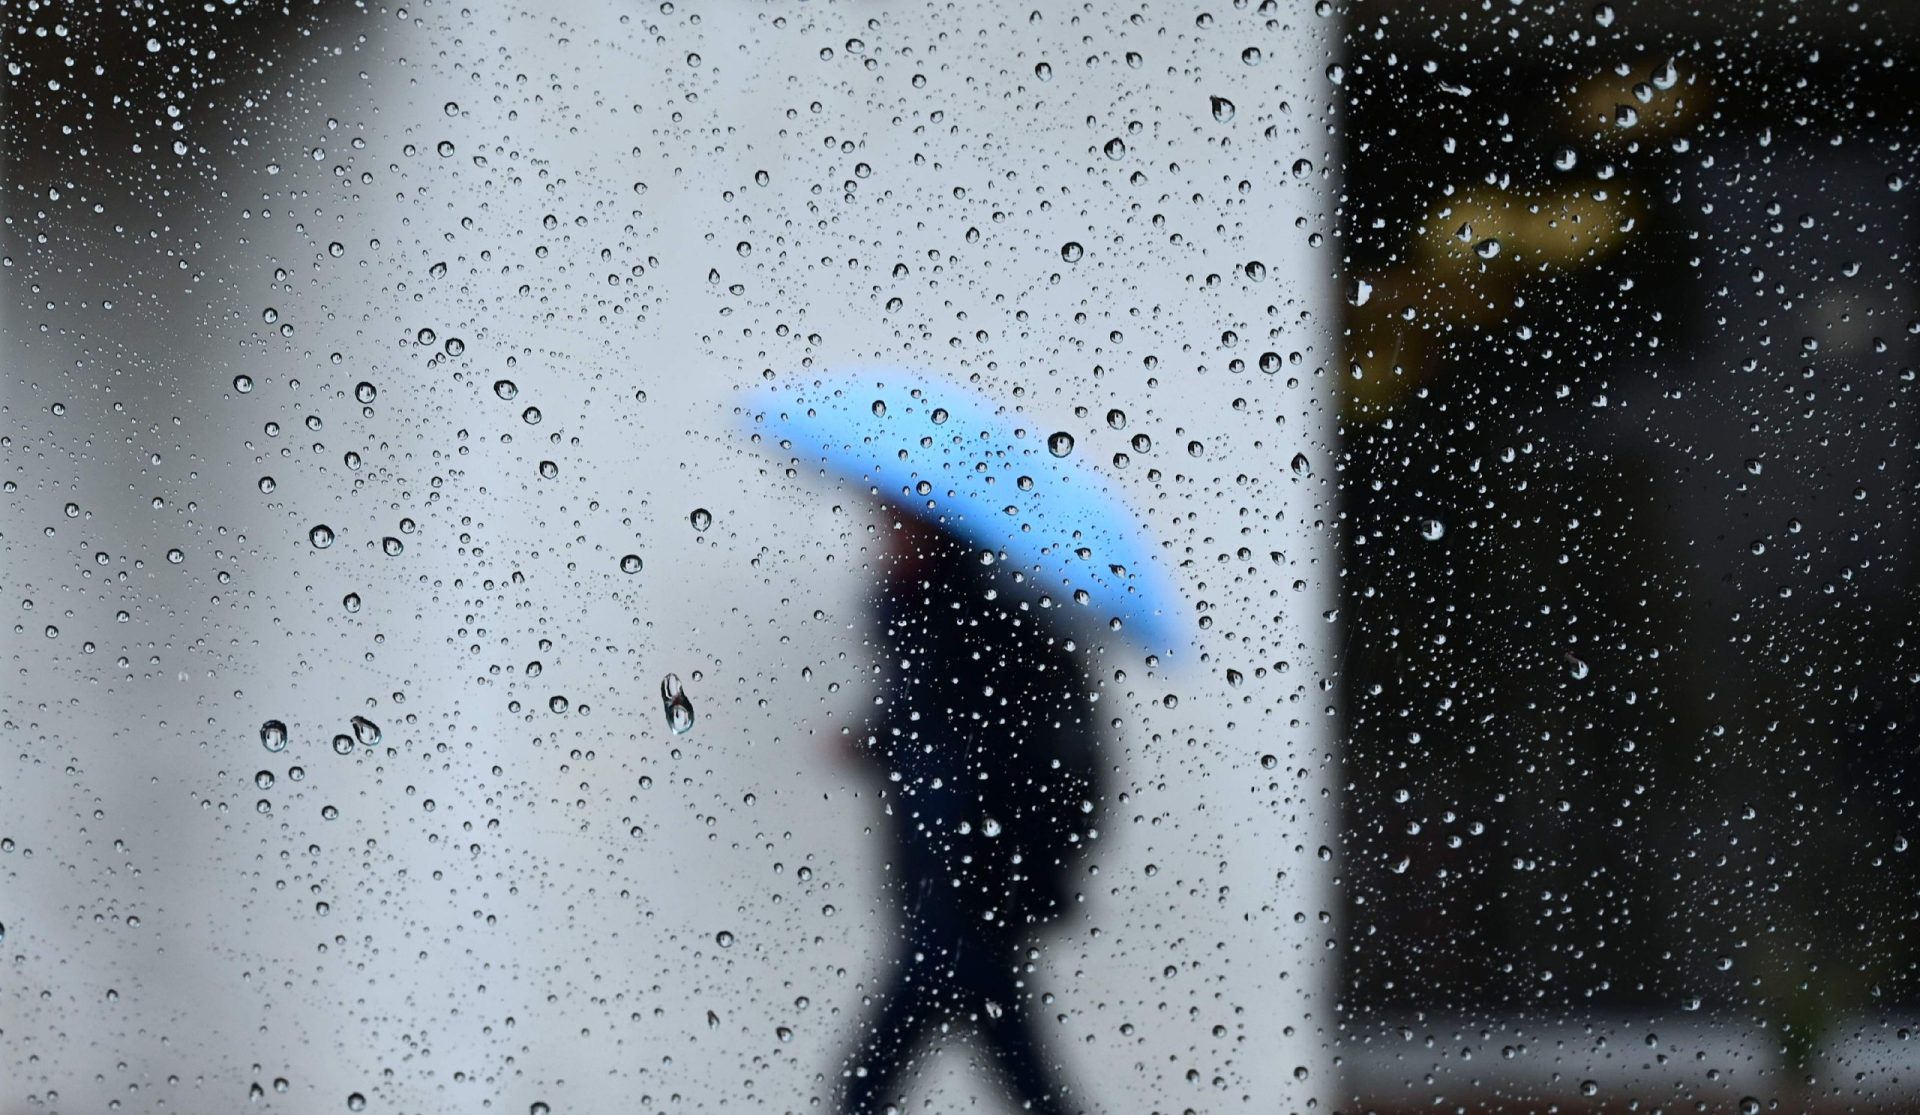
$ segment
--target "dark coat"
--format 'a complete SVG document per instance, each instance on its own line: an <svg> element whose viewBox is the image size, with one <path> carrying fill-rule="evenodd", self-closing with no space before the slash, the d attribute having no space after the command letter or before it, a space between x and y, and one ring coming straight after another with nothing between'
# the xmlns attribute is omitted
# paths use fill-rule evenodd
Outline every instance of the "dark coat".
<svg viewBox="0 0 1920 1115"><path fill-rule="evenodd" d="M944 907L938 916L1013 928L1053 919L1072 907L1080 874L1076 867L1097 827L1105 780L1093 705L1079 661L1041 621L1042 610L1018 608L1004 575L957 550L885 585L876 604L879 699L868 723L866 752L884 768L900 854L894 865L910 913L932 899Z"/></svg>

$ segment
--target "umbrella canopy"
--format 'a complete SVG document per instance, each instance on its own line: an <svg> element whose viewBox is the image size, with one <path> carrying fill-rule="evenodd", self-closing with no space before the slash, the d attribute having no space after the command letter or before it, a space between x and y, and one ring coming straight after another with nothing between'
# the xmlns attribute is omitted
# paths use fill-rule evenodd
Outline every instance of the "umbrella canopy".
<svg viewBox="0 0 1920 1115"><path fill-rule="evenodd" d="M1121 633L1150 652L1169 653L1184 641L1172 618L1179 600L1133 515L1102 478L1071 451L1071 439L1019 427L1015 418L967 387L897 369L885 369L771 386L757 391L744 406L744 418L763 445L855 483L913 515L999 554L1065 608Z"/></svg>

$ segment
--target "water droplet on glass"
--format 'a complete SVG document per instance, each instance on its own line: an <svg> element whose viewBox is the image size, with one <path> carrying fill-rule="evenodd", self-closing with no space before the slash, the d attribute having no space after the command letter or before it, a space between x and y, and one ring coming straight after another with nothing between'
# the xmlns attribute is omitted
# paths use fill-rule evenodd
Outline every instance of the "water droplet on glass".
<svg viewBox="0 0 1920 1115"><path fill-rule="evenodd" d="M239 374L234 377L232 384L236 392L243 394L250 393L254 385L251 376L244 374Z"/></svg>
<svg viewBox="0 0 1920 1115"><path fill-rule="evenodd" d="M342 604L345 610L349 613L356 613L360 610L362 602L359 593L350 592L343 597Z"/></svg>
<svg viewBox="0 0 1920 1115"><path fill-rule="evenodd" d="M676 735L688 733L694 722L694 710L676 674L668 673L661 682L660 691L667 720L671 731Z"/></svg>
<svg viewBox="0 0 1920 1115"><path fill-rule="evenodd" d="M1124 411L1116 408L1108 411L1106 418L1109 427L1115 430L1123 430L1127 424L1127 417Z"/></svg>
<svg viewBox="0 0 1920 1115"><path fill-rule="evenodd" d="M887 407L884 400L875 399L871 405L871 413L876 417L884 417L887 413Z"/></svg>
<svg viewBox="0 0 1920 1115"><path fill-rule="evenodd" d="M377 746L381 741L383 733L380 727L368 718L356 715L350 721L354 737L361 745L370 747Z"/></svg>
<svg viewBox="0 0 1920 1115"><path fill-rule="evenodd" d="M1074 449L1074 439L1070 434L1064 431L1058 431L1048 437L1048 449L1053 456L1060 458L1067 457Z"/></svg>
<svg viewBox="0 0 1920 1115"><path fill-rule="evenodd" d="M377 388L371 382L363 381L356 385L354 395L357 401L363 404L371 404L377 397Z"/></svg>
<svg viewBox="0 0 1920 1115"><path fill-rule="evenodd" d="M1125 156L1127 149L1123 140L1115 136L1106 143L1103 150L1105 154L1109 159L1117 161Z"/></svg>
<svg viewBox="0 0 1920 1115"><path fill-rule="evenodd" d="M716 944L723 948L731 948L735 939L733 934L729 931L722 930L717 933L715 937Z"/></svg>
<svg viewBox="0 0 1920 1115"><path fill-rule="evenodd" d="M537 407L529 406L523 412L522 417L524 422L529 425L539 425L542 419L542 413Z"/></svg>
<svg viewBox="0 0 1920 1115"><path fill-rule="evenodd" d="M335 735L331 742L332 749L336 754L344 756L353 753L355 742L353 737L343 733Z"/></svg>
<svg viewBox="0 0 1920 1115"><path fill-rule="evenodd" d="M1083 246L1078 241L1068 241L1062 247L1060 253L1063 260L1070 263L1077 262L1084 256Z"/></svg>
<svg viewBox="0 0 1920 1115"><path fill-rule="evenodd" d="M496 380L493 386L494 393L502 400L512 400L518 395L517 383L509 379Z"/></svg>
<svg viewBox="0 0 1920 1115"><path fill-rule="evenodd" d="M1444 536L1445 530L1444 524L1436 519L1429 518L1422 521L1420 528L1421 536L1425 539L1431 541L1437 540Z"/></svg>
<svg viewBox="0 0 1920 1115"><path fill-rule="evenodd" d="M642 560L638 554L627 554L620 559L619 566L622 572L630 575L639 573L643 566Z"/></svg>
<svg viewBox="0 0 1920 1115"><path fill-rule="evenodd" d="M281 752L288 744L288 730L284 722L277 720L267 720L260 729L260 737L263 747L270 752Z"/></svg>
<svg viewBox="0 0 1920 1115"><path fill-rule="evenodd" d="M1212 96L1211 101L1212 116L1217 122L1224 123L1230 122L1235 116L1235 106L1232 101L1224 97Z"/></svg>
<svg viewBox="0 0 1920 1115"><path fill-rule="evenodd" d="M712 520L712 514L705 508L696 508L690 515L690 523L696 531L703 532L710 527Z"/></svg>
<svg viewBox="0 0 1920 1115"><path fill-rule="evenodd" d="M1304 477L1311 474L1311 464L1307 456L1303 453L1297 453L1292 459L1290 465L1292 472L1297 476Z"/></svg>
<svg viewBox="0 0 1920 1115"><path fill-rule="evenodd" d="M537 467L538 474L541 478L550 480L558 477L559 469L557 463L550 460L542 460Z"/></svg>
<svg viewBox="0 0 1920 1115"><path fill-rule="evenodd" d="M254 777L254 781L257 788L263 790L271 789L275 782L275 775L270 770L259 770Z"/></svg>
<svg viewBox="0 0 1920 1115"><path fill-rule="evenodd" d="M388 556L400 556L404 551L404 545L398 537L387 536L382 539L381 550Z"/></svg>

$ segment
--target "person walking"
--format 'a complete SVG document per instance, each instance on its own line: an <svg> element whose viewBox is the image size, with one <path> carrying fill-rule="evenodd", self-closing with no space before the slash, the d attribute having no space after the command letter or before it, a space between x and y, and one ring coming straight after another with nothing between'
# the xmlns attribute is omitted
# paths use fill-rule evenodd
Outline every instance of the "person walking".
<svg viewBox="0 0 1920 1115"><path fill-rule="evenodd" d="M839 1109L847 1115L896 1110L930 1052L955 1037L982 1043L1017 1106L1043 1115L1093 1110L1049 1051L1030 986L1027 949L1081 899L1074 886L1087 846L1096 839L1105 774L1115 763L1102 745L1083 655L1132 648L1154 660L1178 653L1187 636L1172 616L1180 596L1136 514L1061 430L1042 437L1017 411L965 385L899 368L870 368L773 384L742 396L742 432L782 460L781 476L809 475L857 487L880 502L890 544L875 559L876 703L856 735L856 750L878 769L892 840L887 883L899 906L898 950L849 1049L839 1079Z"/></svg>
<svg viewBox="0 0 1920 1115"><path fill-rule="evenodd" d="M1043 926L1074 908L1076 864L1097 833L1103 766L1085 678L1077 654L1031 610L1022 610L993 565L983 564L978 548L935 526L910 519L895 526L875 604L879 699L857 748L885 777L894 849L887 867L899 908L901 945L874 1018L865 1024L847 1058L842 1112L860 1115L904 1108L900 1092L928 1054L949 1038L971 1035L986 1046L1015 1105L1036 1113L1087 1111L1084 1095L1070 1084L1046 1044L1026 980L1026 955Z"/></svg>

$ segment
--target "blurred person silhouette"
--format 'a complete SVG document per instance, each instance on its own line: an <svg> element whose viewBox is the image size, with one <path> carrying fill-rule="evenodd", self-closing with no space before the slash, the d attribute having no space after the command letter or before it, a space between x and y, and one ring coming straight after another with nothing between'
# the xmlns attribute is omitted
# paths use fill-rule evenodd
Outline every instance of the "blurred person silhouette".
<svg viewBox="0 0 1920 1115"><path fill-rule="evenodd" d="M951 1037L982 1041L1019 1107L1045 1115L1088 1110L1087 1096L1069 1085L1036 1028L1025 954L1047 924L1073 908L1075 865L1096 833L1104 767L1091 690L1070 630L1103 647L1132 646L1155 660L1185 641L1169 610L1179 596L1160 568L1156 545L1126 501L1080 456L1066 430L1037 438L1017 409L966 386L906 369L877 367L774 384L750 394L738 413L755 443L781 458L783 476L815 475L862 487L883 506L890 544L875 560L876 699L868 721L848 733L882 778L894 844L886 869L900 906L900 950L845 1061L841 1110L856 1115L897 1107L923 1052Z"/></svg>
<svg viewBox="0 0 1920 1115"><path fill-rule="evenodd" d="M1102 767L1088 684L1071 643L1047 624L980 549L938 527L903 515L878 563L884 576L875 597L875 656L884 656L874 709L854 747L883 774L894 843L888 866L890 888L899 902L900 948L885 987L875 997L880 1012L860 1029L845 1064L842 1112L861 1115L905 1107L901 1092L947 1038L973 1036L987 1047L1016 1106L1046 1114L1088 1110L1085 1095L1067 1082L1037 1025L1025 954L1043 926L1073 908L1075 863L1096 834Z"/></svg>

